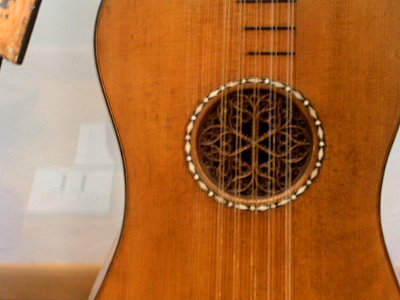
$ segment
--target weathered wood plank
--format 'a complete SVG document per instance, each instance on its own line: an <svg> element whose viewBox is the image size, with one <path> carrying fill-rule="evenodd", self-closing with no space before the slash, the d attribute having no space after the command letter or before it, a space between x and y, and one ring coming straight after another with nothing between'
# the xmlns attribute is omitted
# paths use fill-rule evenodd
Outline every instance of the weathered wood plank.
<svg viewBox="0 0 400 300"><path fill-rule="evenodd" d="M35 20L37 15L41 0L0 0L0 59L4 58L14 63L21 64L23 60L28 44Z"/></svg>
<svg viewBox="0 0 400 300"><path fill-rule="evenodd" d="M55 300L68 299L87 299L92 286L101 266L98 264L8 264L0 263L0 299L18 300L27 299L51 299Z"/></svg>

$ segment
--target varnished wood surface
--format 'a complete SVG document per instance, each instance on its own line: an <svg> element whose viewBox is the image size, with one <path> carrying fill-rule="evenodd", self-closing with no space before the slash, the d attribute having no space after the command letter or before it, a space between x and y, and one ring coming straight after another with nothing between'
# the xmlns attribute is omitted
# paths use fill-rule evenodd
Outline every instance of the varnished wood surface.
<svg viewBox="0 0 400 300"><path fill-rule="evenodd" d="M0 264L0 299L15 300L31 300L35 299L48 300L83 300L88 298L92 286L101 266L98 264Z"/></svg>
<svg viewBox="0 0 400 300"><path fill-rule="evenodd" d="M126 204L125 219L121 240L108 274L98 295L100 299L400 299L399 289L385 249L379 220L380 188L386 158L397 126L400 109L400 87L397 82L400 77L400 25L400 3L396 1L320 1L300 0L296 2L295 54L292 71L288 72L288 57L246 56L246 51L256 46L242 46L244 41L251 43L252 38L241 29L241 25L262 25L269 22L267 4L239 4L235 1L208 1L186 0L162 1L105 1L100 9L96 37L96 51L100 77L121 145L126 171ZM321 171L316 181L301 198L286 207L262 213L241 212L218 205L200 190L188 172L183 153L183 138L190 115L201 99L212 89L228 81L245 76L270 76L292 84L309 98L319 113L326 136L326 154ZM275 4L276 22L281 23L280 16L287 14L281 4ZM273 47L260 38L253 43L264 48ZM276 33L274 41L285 39ZM245 5L246 21L241 17Z"/></svg>
<svg viewBox="0 0 400 300"><path fill-rule="evenodd" d="M0 3L0 61L2 57L14 63L22 63L34 24L37 15L41 0L2 0Z"/></svg>

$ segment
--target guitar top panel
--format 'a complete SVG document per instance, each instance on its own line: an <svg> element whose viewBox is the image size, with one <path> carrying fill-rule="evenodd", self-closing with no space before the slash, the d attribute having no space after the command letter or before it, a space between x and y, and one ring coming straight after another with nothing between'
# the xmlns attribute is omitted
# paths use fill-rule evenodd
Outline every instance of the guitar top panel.
<svg viewBox="0 0 400 300"><path fill-rule="evenodd" d="M126 200L125 221L119 245L98 297L106 299L400 299L399 287L385 249L379 219L380 189L386 158L398 124L400 86L396 83L400 77L400 3L396 1L245 1L227 0L209 1L187 0L160 1L156 0L114 1L104 0L100 9L96 34L96 54L100 77L121 146L126 170Z"/></svg>

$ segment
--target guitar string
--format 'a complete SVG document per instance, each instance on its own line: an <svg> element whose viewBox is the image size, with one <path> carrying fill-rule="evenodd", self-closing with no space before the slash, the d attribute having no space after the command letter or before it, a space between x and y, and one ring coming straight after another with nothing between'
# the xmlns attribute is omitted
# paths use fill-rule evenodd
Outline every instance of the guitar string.
<svg viewBox="0 0 400 300"><path fill-rule="evenodd" d="M230 48L232 38L231 33L232 29L231 28L231 13L232 15L231 6L231 1L227 1L225 24L226 31L225 32L226 37L225 40L224 63L224 67L223 82L227 82L229 78L227 77L230 73L230 64L229 64L232 53L231 52L231 46ZM228 153L229 151L229 147L228 124L228 97L226 93L224 95L224 118L223 122L225 125L225 133L223 136L225 140L224 143L226 148L225 152ZM225 237L226 241L225 245L228 246L227 242L228 242L231 229L229 225L225 230ZM223 182L223 186L226 186L225 180L225 176L224 175ZM225 166L224 162L224 168L229 168L229 166ZM228 223L230 223L231 220L228 220ZM223 173L225 174L225 169ZM227 214L226 218L229 216ZM228 251L228 248L225 249ZM228 178L226 180L230 180Z"/></svg>
<svg viewBox="0 0 400 300"><path fill-rule="evenodd" d="M251 222L250 227L251 225L250 256L250 286L252 287L250 290L251 299L256 299L257 277L255 266L256 264L256 240L255 236L257 231L256 224L256 216L257 212L250 215ZM255 95L252 100L252 111L253 115L252 120L252 139L254 142L257 138L258 130L257 118L258 110L258 103L260 95L260 86L256 84L253 92ZM258 161L257 148L254 143L251 150L252 156L251 160L252 166L252 183L253 185L251 199L256 202L257 192L258 194L257 169ZM260 36L262 31L258 30L261 19L263 4L259 2L256 3L255 18L255 23L256 27L255 34L255 49L259 49L262 45ZM257 78L261 73L261 65L259 62L260 57L258 55L254 55L254 74Z"/></svg>
<svg viewBox="0 0 400 300"><path fill-rule="evenodd" d="M274 43L273 39L268 41L268 34L273 35L273 30L269 32L262 29L265 25L269 26L274 24L274 15L275 5L273 1L270 4L259 1L259 9L256 10L259 12L258 22L256 26L258 34L257 37L259 40L256 50L263 51L263 49L268 49L268 42L270 42L271 52L273 51ZM259 215L257 209L254 214L254 228L256 236L255 243L256 254L255 259L254 289L253 294L254 299L257 299L258 285L259 278L266 271L260 269L260 261L263 260L261 242L260 238L265 231L265 224L263 216ZM258 140L262 131L261 126L266 126L261 122L262 106L262 101L265 101L264 93L260 90L264 88L259 84L257 99L257 108L255 114L256 118L257 130L256 139ZM268 66L268 58L258 54L258 72L257 77L261 78L268 77L272 77L272 72L268 75L268 70L272 71ZM261 170L260 159L260 151L255 147L256 153L256 197L259 197L260 175ZM271 267L268 258L270 255L270 250L267 245L267 293L269 292L270 273ZM269 227L270 215L268 210L267 215L267 231L268 233ZM270 197L271 192L267 182L267 197ZM269 61L272 62L274 58L271 54ZM273 13L270 15L271 19L268 20L268 12ZM269 20L270 24L264 23ZM269 238L267 232L267 242ZM268 168L268 174L270 171Z"/></svg>
<svg viewBox="0 0 400 300"><path fill-rule="evenodd" d="M236 256L237 230L236 225L237 217L237 213L234 209L233 216L233 226L232 257L232 299L235 299L236 291L235 278L236 280ZM239 142L238 141L239 138L238 135L235 135L235 149L238 149ZM240 28L241 24L240 14L242 6L240 4L239 6L238 23ZM234 195L237 196L238 185L236 180L234 184ZM238 68L239 75L240 73L240 42L239 45ZM236 123L234 125L237 132L238 130L240 120L236 119ZM235 104L240 105L238 104L240 96L238 92L236 95L236 100ZM238 174L237 165L234 174L234 178L237 178ZM238 163L235 155L234 165ZM233 110L233 118L235 112ZM234 110L234 108L231 109Z"/></svg>
<svg viewBox="0 0 400 300"><path fill-rule="evenodd" d="M231 78L228 78L230 71L229 71L231 66L229 64L231 56L232 56L231 49L230 45L232 44L231 27L231 17L232 19L231 13L232 15L231 6L231 1L228 1L227 14L226 23L227 21L227 32L226 30L227 36L227 42L225 55L227 63L226 64L225 77L224 82L226 82ZM228 97L226 93L225 110L225 124L228 124ZM230 226L227 226L226 231L226 247L228 246L228 242L231 231L229 230L231 230ZM227 153L229 148L227 144ZM227 141L228 144L230 142L229 139ZM228 273L228 270L225 270L226 273ZM227 249L227 255L228 253L228 247ZM226 136L228 137L228 133Z"/></svg>
<svg viewBox="0 0 400 300"><path fill-rule="evenodd" d="M293 232L292 234L293 218L293 205L291 205L290 208L290 239L289 252L290 256L289 267L290 272L289 275L289 285L290 289L289 294L290 298L288 299L292 299L292 265L293 261L292 254L292 249L293 245L292 240ZM294 86L295 82L294 81L294 62L295 56L294 58L295 48L295 33L294 29L290 31L291 38L290 36L291 43L290 48L292 53L293 53L290 57L290 76L291 74L290 82L291 86ZM292 5L291 3L292 8L290 12L291 13L290 17L291 21L293 27L295 27L296 20L295 16L296 12L296 5L294 0L292 0ZM292 117L293 115L293 107L292 109ZM292 108L293 106L293 102L291 102L292 104ZM291 183L292 181L293 177L292 179L291 177Z"/></svg>
<svg viewBox="0 0 400 300"><path fill-rule="evenodd" d="M287 224L288 220L288 206L285 206L284 227L285 228L284 233L284 293L284 299L287 300L288 291L287 278L288 273L287 268L288 267L287 263L288 251L287 253L288 228ZM285 143L285 185L285 190L288 191L288 174L289 170L288 159L288 148L289 140L288 136L289 116L289 105L287 97L285 97L285 106L286 112L285 121L287 125L285 127L286 142ZM286 58L285 75L285 80L288 84L287 62ZM285 9L288 11L290 3L289 1ZM286 19L286 23L290 20ZM285 96L287 96L287 92L286 94Z"/></svg>
<svg viewBox="0 0 400 300"><path fill-rule="evenodd" d="M291 273L292 255L291 251L292 241L292 205L288 204L285 208L286 224L286 259L285 263L286 267L286 295L285 299L290 300L291 298ZM287 69L287 81L289 86L293 86L293 71L294 35L293 30L288 32L287 42L289 49L289 53L291 53L288 58ZM291 151L292 145L291 141L292 131L291 126L287 126L287 136L288 142L287 149L288 159L287 157L288 167L287 175L288 185L289 190L292 184L291 161ZM294 1L289 0L288 4L288 8L287 17L289 26L294 26ZM287 114L288 112L287 120L291 120L293 116L293 102L289 98L289 91L287 91L286 99L288 99L288 103Z"/></svg>
<svg viewBox="0 0 400 300"><path fill-rule="evenodd" d="M213 64L213 61L216 61L217 59L216 55L209 51L209 45L213 45L212 44L215 38L213 34L211 22L203 22L206 24L200 24L205 26L202 31L205 37L205 42L201 43L203 48L202 53L205 53L204 57L205 63L201 65L202 74L205 78L204 82L208 85L211 81L212 82L216 80L216 76L205 67L203 66L208 66ZM206 286L207 282L207 278L203 276L203 285L199 284L197 289L200 289L197 293L197 295L202 294L203 290L201 290L202 287ZM204 6L207 8L205 15L209 15L213 10L213 8L209 1L206 1L207 5ZM214 236L216 237L217 233L215 231ZM189 7L190 7L189 2L187 2ZM191 14L187 14L188 17ZM215 243L217 240L215 237ZM217 227L218 230L218 224Z"/></svg>
<svg viewBox="0 0 400 300"><path fill-rule="evenodd" d="M232 290L232 299L237 299L237 291L239 279L237 276L239 276L240 266L238 258L240 255L238 244L238 240L241 240L241 236L240 231L241 227L239 210L235 209L234 212L233 255ZM244 55L245 38L245 34L243 30L246 20L245 13L246 5L239 5L238 17L239 19L237 28L240 32L240 36L238 54L238 79L242 78L242 75L244 67L244 60L241 55ZM237 118L235 126L236 131L242 133L243 129L243 89L240 85L237 94L237 101L239 115ZM234 163L236 163L235 178L238 178L242 167L241 152L238 151L235 157ZM241 186L241 181L236 179L235 186L235 196L239 197ZM240 149L242 142L241 135L236 135L235 145L236 149Z"/></svg>
<svg viewBox="0 0 400 300"><path fill-rule="evenodd" d="M268 13L274 12L275 6L273 2L269 4L260 2L260 21L257 25L260 39L260 52L264 49L268 49L268 42L272 42L270 47L273 47L273 39L268 41L268 35L274 32L263 31L263 26L269 26L268 21L273 25L274 21L273 14L268 18ZM262 251L263 247L262 246L260 237L264 235L265 229L265 223L264 219L265 215L259 215L259 211L255 211L256 227L257 255L256 267L258 268L255 278L256 282L254 294L255 299L257 299L257 288L259 277L261 278L265 270L261 270L260 266L261 266L260 262L264 259ZM259 91L259 94L257 106L257 127L258 125L257 140L264 131L261 127L267 125L261 122L262 114L264 113L260 111L265 109L261 104L264 100L264 92ZM268 58L259 54L259 63L260 67L259 78L271 77L273 75L268 73L269 69L268 64ZM257 147L257 184L261 179L260 173L261 173L260 151ZM268 258L270 251L267 245L267 275L269 275L270 269ZM267 198L271 194L267 180ZM267 294L268 292L270 278L267 276ZM269 220L269 210L267 213L267 221ZM259 194L258 190L259 188L259 184L257 187L257 195ZM267 230L268 232L269 224L267 222ZM265 89L260 85L260 89ZM268 233L267 235L267 243L268 241ZM269 58L272 60L273 56ZM268 165L268 159L267 161L267 167ZM270 172L268 168L268 173Z"/></svg>
<svg viewBox="0 0 400 300"><path fill-rule="evenodd" d="M250 289L249 290L250 295L250 299L253 299L254 281L254 216L252 213L250 216L250 256L249 285ZM255 158L255 149L254 144L251 147L251 154L252 184L251 199L254 199L256 191L255 177L255 173L254 168L256 163ZM252 122L251 126L252 130L250 134L253 141L255 137L254 133L256 129L255 128L255 103L251 103L252 105L252 111L253 115ZM256 27L259 23L259 17L260 7L259 3L256 3L256 8L255 23ZM259 45L259 32L257 29L255 32L255 48L257 49ZM257 76L257 68L258 64L257 63L258 58L255 54L254 59L254 71L255 71L254 75ZM253 94L254 92L255 96L250 100L256 101L257 96L258 92L257 90L257 86L254 86Z"/></svg>
<svg viewBox="0 0 400 300"><path fill-rule="evenodd" d="M271 52L269 63L270 92L269 99L273 108L270 112L270 118L271 122L270 129L276 127L278 118L277 119L276 87L271 83L279 76L278 67L280 58L274 55L275 49L279 44L277 33L275 29L275 24L279 15L280 6L274 3L276 2L271 0L270 24L267 24L272 28L270 32L270 54ZM268 255L267 259L268 263L268 299L273 299L273 282L275 273L272 272L273 268L273 259L272 261L274 250L274 239L272 238L274 235L275 214L268 210L268 234L267 232L268 240ZM268 174L275 181L278 174L275 173L275 159L272 154L268 156L270 161L271 161ZM274 182L271 182L268 187L269 191L268 196L275 196ZM269 144L271 150L276 147L276 141L275 134L273 134Z"/></svg>
<svg viewBox="0 0 400 300"><path fill-rule="evenodd" d="M289 294L289 299L293 298L292 297L292 265L292 236L293 214L293 205L290 205L290 216L289 223L290 229L289 252L290 256L289 265L289 289L290 287ZM290 31L290 42L291 40L290 49L291 54L290 59L290 67L289 65L290 70L289 75L290 73L290 86L294 86L294 62L295 56L294 58L295 48L295 33L294 29ZM296 5L294 0L292 0L290 13L290 17L291 23L294 28L295 22ZM292 108L291 113L293 118L293 101L292 104ZM290 181L292 182L293 177Z"/></svg>
<svg viewBox="0 0 400 300"><path fill-rule="evenodd" d="M289 171L290 173L288 160L289 159L288 155L289 151L289 128L290 124L289 117L289 102L287 97L288 95L286 91L285 103L286 115L285 120L287 124L285 131L286 136L285 151L285 189L287 192L289 185ZM284 254L284 267L285 265L284 272L285 272L284 277L284 284L285 292L284 296L285 300L289 299L288 298L288 282L287 278L288 272L288 232L288 205L285 206L285 219L284 217L285 222L284 248L285 249ZM289 79L288 68L288 62L289 56L286 60L285 77L287 83L289 84L288 79ZM289 1L285 10L289 11L290 5ZM289 24L289 18L285 21Z"/></svg>
<svg viewBox="0 0 400 300"><path fill-rule="evenodd" d="M204 284L203 279L204 278L198 277L196 278L199 283L199 284L194 286L194 291L197 295L199 291L198 289L199 285ZM192 261L194 262L199 260L200 257L198 249L194 249L194 255L193 253L194 258ZM203 82L204 72L201 72L200 74L199 83L201 87L203 84ZM200 241L198 236L197 236L195 242L194 240L194 245L200 245ZM188 12L188 5L185 5L185 9L183 13L185 13L186 16ZM189 274L193 273L194 270L195 272L195 268L192 267L190 270ZM202 66L204 63L201 59L203 59L202 55L200 58L200 64L201 62ZM202 49L201 50L205 49L203 48L205 47L201 44L200 44ZM174 5L176 5L175 2Z"/></svg>
<svg viewBox="0 0 400 300"><path fill-rule="evenodd" d="M221 205L217 205L217 234L216 245L217 249L216 254L216 259L217 269L216 276L215 299L222 299L222 273L223 257L222 253L223 249L223 224L222 220L223 216ZM225 185L224 178L225 169L224 158L224 149L226 141L225 133L226 129L226 116L225 112L226 106L226 97L222 95L219 106L220 112L220 119L221 129L220 144L221 152L220 150L219 177L219 187L222 191ZM221 81L225 83L225 79L227 36L227 8L228 10L227 2L228 0L224 0L223 4L222 45L222 58Z"/></svg>
<svg viewBox="0 0 400 300"><path fill-rule="evenodd" d="M272 250L271 225L272 227L271 216L271 212L269 209L267 212L267 299L270 300L272 293L272 280L271 267L272 259L271 261ZM266 24L274 27L275 21L275 5L273 1L271 5L270 20L270 24ZM270 33L270 52L272 53L274 50L274 44L275 32L273 29ZM273 55L271 55L269 61L269 78L272 79L273 77L273 61L274 63ZM272 161L272 171L271 169L271 165L268 169L268 174L269 178L274 178L274 174L272 174L274 168L274 164ZM269 119L272 125L272 121L273 119L276 123L276 117L272 118L273 111L271 109L269 112ZM271 189L272 185L268 183L268 197L272 196L273 192ZM269 101L270 105L274 105L272 104L273 96L272 92L270 89L269 96ZM274 144L273 139L269 139L269 149L273 150L272 148ZM268 161L273 160L272 154L268 154ZM270 126L270 131L271 129L272 126ZM274 112L276 113L276 109Z"/></svg>
<svg viewBox="0 0 400 300"><path fill-rule="evenodd" d="M197 248L196 251L192 251L194 252L189 254L193 256L194 256L193 262L194 261L198 261L198 258L201 258L200 253ZM190 11L189 10L189 6L187 5L185 5L183 13L187 16ZM200 240L198 236L197 235L194 245L199 245ZM178 27L179 26L179 22L176 22L176 18L174 18L174 25ZM193 272L195 269L194 267L190 266L190 272L189 274ZM203 77L202 75L200 78L200 85L202 85ZM198 288L196 285L194 288L195 293L196 292L198 292ZM174 7L179 4L174 0L174 4L173 2ZM187 20L190 22L190 26L193 26L191 20ZM203 72L200 74L203 75ZM199 280L198 277L197 280Z"/></svg>
<svg viewBox="0 0 400 300"><path fill-rule="evenodd" d="M234 296L236 292L236 287L235 283L236 271L235 267L236 267L235 263L236 263L236 222L237 213L235 209L234 208L233 215L233 225L232 232L233 236L232 241L232 248L231 246L232 252L232 282L231 280L232 287L231 291L232 295L232 299L234 299ZM230 109L232 109L232 114L231 118L235 118L235 114L234 107L237 104L239 96L236 93L236 99L235 101L232 97L228 100L234 102L230 104ZM238 130L238 121L237 119L235 124L233 119L231 121L231 126L234 126L236 131ZM238 138L236 134L235 136L235 148L231 150L233 150L237 149L238 145ZM233 185L234 191L234 195L236 195L237 188L237 184L236 181ZM239 71L240 67L240 61L239 63L240 56L238 59L238 64L237 68ZM236 178L237 174L237 169L236 167L234 174L234 178ZM239 17L236 24L240 25L240 19ZM233 164L237 163L235 158ZM240 46L239 44L239 48L240 50ZM236 29L235 27L234 30Z"/></svg>

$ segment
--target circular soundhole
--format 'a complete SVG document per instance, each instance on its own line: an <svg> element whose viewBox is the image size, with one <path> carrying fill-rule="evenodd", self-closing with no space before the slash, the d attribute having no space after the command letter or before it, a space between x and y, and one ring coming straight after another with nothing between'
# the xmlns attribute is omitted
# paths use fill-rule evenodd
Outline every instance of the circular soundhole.
<svg viewBox="0 0 400 300"><path fill-rule="evenodd" d="M185 148L189 169L201 188L210 196L219 202L236 208L262 211L284 205L295 199L305 191L315 178L322 161L324 144L322 127L315 111L309 101L302 94L281 82L257 78L249 78L230 82L211 92L196 109L188 125Z"/></svg>

